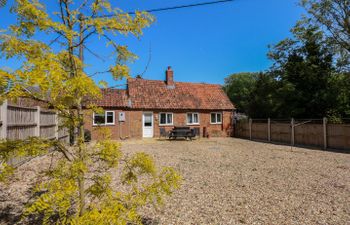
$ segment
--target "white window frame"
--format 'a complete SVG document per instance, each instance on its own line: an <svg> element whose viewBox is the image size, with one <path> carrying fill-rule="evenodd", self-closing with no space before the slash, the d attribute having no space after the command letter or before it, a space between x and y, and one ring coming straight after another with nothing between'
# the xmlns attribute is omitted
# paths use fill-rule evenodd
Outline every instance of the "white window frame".
<svg viewBox="0 0 350 225"><path fill-rule="evenodd" d="M101 113L95 113L94 111L93 115L93 119L92 117L93 122L93 126L104 126L111 125L115 125L115 111L107 110L109 111L104 111L105 121L103 124L96 124L95 121L95 115L98 114L103 114ZM107 114L109 113L113 113L113 122L111 123L107 123Z"/></svg>
<svg viewBox="0 0 350 225"><path fill-rule="evenodd" d="M172 126L173 124L174 118L174 114L171 112L160 112L158 115L159 119L158 117L159 121L159 126ZM166 119L166 123L164 124L161 123L161 114L165 114ZM169 114L173 115L171 116L172 120L171 123L167 123L167 115L169 115Z"/></svg>
<svg viewBox="0 0 350 225"><path fill-rule="evenodd" d="M211 112L210 115L210 124L222 124L223 118L223 113L221 112ZM217 115L220 114L221 116L221 121L219 122L217 122ZM212 122L212 117L211 119L212 114L215 114L215 122Z"/></svg>
<svg viewBox="0 0 350 225"><path fill-rule="evenodd" d="M186 115L186 119L187 125L200 125L200 114L197 112L187 112ZM196 123L189 123L188 119L188 115L191 114L192 116L192 122L193 120L193 115L196 114L198 115L198 122Z"/></svg>

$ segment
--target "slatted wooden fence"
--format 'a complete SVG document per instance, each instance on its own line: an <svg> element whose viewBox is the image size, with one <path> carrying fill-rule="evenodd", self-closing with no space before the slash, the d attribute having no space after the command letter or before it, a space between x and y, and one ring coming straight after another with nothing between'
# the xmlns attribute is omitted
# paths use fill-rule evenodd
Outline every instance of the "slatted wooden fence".
<svg viewBox="0 0 350 225"><path fill-rule="evenodd" d="M278 143L283 143L293 145L320 147L324 149L336 149L350 151L350 120L345 120L345 122L337 124L328 122L326 118L321 119L297 120L294 119L288 120L258 119L241 120L236 122L235 129L235 137L246 138L251 140L264 141Z"/></svg>
<svg viewBox="0 0 350 225"><path fill-rule="evenodd" d="M43 109L38 106L36 107L25 107L23 106L9 105L6 100L0 107L0 139L17 140L23 140L29 137L39 137L47 139L57 139L65 143L69 144L69 134L68 129L62 126L62 121L57 115L54 111L48 110ZM17 166L22 164L30 159L30 157L17 157L11 159L8 163Z"/></svg>
<svg viewBox="0 0 350 225"><path fill-rule="evenodd" d="M10 105L5 101L0 107L0 139L18 140L22 140L31 137L40 137L48 139L56 139L61 140L66 143L69 143L69 134L68 129L61 126L60 120L55 112L53 111L42 109L39 106L35 107L26 107L22 106Z"/></svg>

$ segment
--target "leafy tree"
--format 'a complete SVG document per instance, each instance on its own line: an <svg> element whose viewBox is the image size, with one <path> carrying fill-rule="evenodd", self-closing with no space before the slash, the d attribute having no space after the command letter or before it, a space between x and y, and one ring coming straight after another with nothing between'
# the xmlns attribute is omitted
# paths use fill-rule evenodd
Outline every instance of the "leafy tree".
<svg viewBox="0 0 350 225"><path fill-rule="evenodd" d="M6 5L7 1L8 0L0 0L0 7L4 7Z"/></svg>
<svg viewBox="0 0 350 225"><path fill-rule="evenodd" d="M298 22L298 27L306 27L313 26L318 28L324 31L325 39L326 44L332 47L335 54L335 58L337 59L337 68L340 71L349 71L350 59L350 2L347 0L301 0L301 6L303 6L308 13L308 14L303 17L303 19Z"/></svg>
<svg viewBox="0 0 350 225"><path fill-rule="evenodd" d="M332 110L329 114L328 116L332 116L336 118L350 118L350 72L346 72L337 74L332 78L331 83L335 94L333 94L334 98L332 100L338 103L336 110Z"/></svg>
<svg viewBox="0 0 350 225"><path fill-rule="evenodd" d="M250 96L252 92L256 82L258 75L257 73L236 73L238 74L233 74L226 78L225 80L224 89L230 99L235 105L238 111L241 112L247 113L248 111L248 107L250 100Z"/></svg>
<svg viewBox="0 0 350 225"><path fill-rule="evenodd" d="M281 104L279 110L284 111L284 115L289 115L293 117L302 117L306 118L315 117L321 117L326 115L327 111L335 107L334 102L331 98L330 91L330 80L333 74L334 70L332 66L332 55L326 46L322 46L318 41L321 37L313 30L308 30L300 41L302 42L301 46L297 46L293 47L293 51L289 54L286 63L281 66L281 83L289 88L283 90L288 92L283 99L285 104Z"/></svg>
<svg viewBox="0 0 350 225"><path fill-rule="evenodd" d="M272 75L268 73L263 73L259 73L257 81L256 81L252 91L249 96L250 100L248 106L248 116L255 118L262 118L275 117L274 113L275 103L276 105L275 98L276 81Z"/></svg>
<svg viewBox="0 0 350 225"><path fill-rule="evenodd" d="M173 168L164 167L158 172L151 157L144 153L138 153L130 157L124 156L120 150L120 144L110 140L110 134L104 131L105 139L94 144L85 144L84 139L84 110L98 112L102 110L88 102L101 97L99 87L84 71L82 48L87 45L87 40L95 35L105 40L115 54L115 62L108 70L116 80L130 75L126 63L136 57L127 47L116 42L114 36L131 34L137 37L142 36L142 30L153 22L154 18L146 12L137 12L132 16L112 6L108 0L80 1L58 0L58 12L48 13L44 5L39 0L17 0L11 11L17 18L17 22L0 35L0 46L1 56L7 59L16 58L22 67L11 71L0 69L0 99L16 99L20 97L30 98L42 103L57 111L60 117L64 119L64 125L78 130L78 135L73 146L66 146L56 140L43 140L39 138L32 138L22 141L1 141L0 146L0 159L3 163L13 156L35 156L52 150L57 157L53 167L45 172L49 179L35 187L36 195L26 208L24 215L34 217L46 224L56 223L61 224L116 224L141 223L137 210L140 206L150 203L161 203L163 196L170 194L179 186L180 178ZM121 182L129 187L126 192L113 190L111 171L120 168ZM15 169L4 163L1 169L1 180L6 179ZM48 35L57 35L50 44L40 40L37 34ZM54 51L50 45L58 41L61 47L59 51ZM114 16L106 17L106 13Z"/></svg>
<svg viewBox="0 0 350 225"><path fill-rule="evenodd" d="M309 15L305 16L303 22L306 24L312 24L318 27L323 28L327 30L326 34L333 40L333 43L338 44L342 48L350 53L350 4L348 0L302 0L301 4L307 11Z"/></svg>
<svg viewBox="0 0 350 225"><path fill-rule="evenodd" d="M279 84L279 88L276 93L279 104L276 108L276 112L279 117L299 117L307 118L329 116L336 116L338 117L345 116L345 111L340 106L347 98L345 94L347 88L340 84L339 80L344 79L343 74L336 71L334 61L334 52L331 46L325 44L323 32L316 27L301 28L297 25L293 30L294 38L287 39L282 41L275 46L269 54L270 58L274 60L274 64L271 70L277 79Z"/></svg>
<svg viewBox="0 0 350 225"><path fill-rule="evenodd" d="M275 45L273 49L269 52L269 57L275 62L271 69L282 85L278 93L280 98L279 102L285 102L281 106L277 108L280 116L288 116L315 117L328 116L333 118L345 117L349 116L349 87L350 55L350 9L348 1L338 0L302 0L301 5L306 9L307 13L295 26L292 31L294 38L288 38Z"/></svg>
<svg viewBox="0 0 350 225"><path fill-rule="evenodd" d="M259 118L274 117L287 118L292 117L311 118L327 116L339 121L341 117L349 117L350 107L350 84L350 12L349 1L339 0L301 0L300 5L306 9L307 13L291 30L293 36L281 41L270 49L268 57L274 62L268 73L260 73L254 83L253 88L247 89L241 87L250 86L249 82L239 81L243 78L232 76L226 79L225 89L232 101L242 108L251 117ZM236 86L232 85L235 80Z"/></svg>
<svg viewBox="0 0 350 225"><path fill-rule="evenodd" d="M285 39L279 43L270 51L269 56L275 63L271 69L278 79L283 78L280 82L284 82L283 87L279 92L280 102L284 101L285 105L278 108L281 115L300 116L307 117L312 116L349 117L349 109L348 105L349 99L349 88L348 84L350 67L350 50L349 46L350 40L350 9L348 1L338 0L301 0L301 5L306 9L307 13L295 26L292 30L294 37Z"/></svg>

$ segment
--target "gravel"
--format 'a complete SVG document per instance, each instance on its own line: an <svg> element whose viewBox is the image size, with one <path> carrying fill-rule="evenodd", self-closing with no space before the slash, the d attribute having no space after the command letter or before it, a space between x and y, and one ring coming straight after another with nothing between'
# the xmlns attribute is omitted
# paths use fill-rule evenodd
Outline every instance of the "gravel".
<svg viewBox="0 0 350 225"><path fill-rule="evenodd" d="M219 138L217 139L203 139L191 141L141 140L123 142L123 151L128 154L144 151L153 156L159 166L173 166L179 171L183 178L182 187L166 200L164 205L157 210L147 206L141 210L147 224L272 224L318 224L343 225L350 224L350 154L339 153L301 148L292 148L288 146L254 142L240 139ZM28 189L37 180L32 178L42 168L49 165L50 157L39 158L22 165L16 176L17 180L8 187L0 186L0 217L7 211L13 214L19 213L26 200ZM0 224L5 221L0 219Z"/></svg>

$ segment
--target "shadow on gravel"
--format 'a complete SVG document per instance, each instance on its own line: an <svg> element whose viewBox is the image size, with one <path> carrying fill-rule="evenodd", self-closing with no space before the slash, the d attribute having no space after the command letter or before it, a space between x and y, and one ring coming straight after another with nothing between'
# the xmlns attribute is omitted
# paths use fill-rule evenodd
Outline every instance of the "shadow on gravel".
<svg viewBox="0 0 350 225"><path fill-rule="evenodd" d="M145 225L158 225L160 224L158 220L148 217L143 217L142 220L142 224Z"/></svg>
<svg viewBox="0 0 350 225"><path fill-rule="evenodd" d="M25 221L21 221L21 215L15 214L13 212L14 208L10 206L8 206L1 211L0 212L0 224L15 224L19 225L21 224L34 225L38 225L42 224L43 216L39 216L31 217L26 218ZM158 220L148 217L143 217L141 221L143 225L158 225L160 224ZM54 220L59 218L52 218L52 221L56 221Z"/></svg>
<svg viewBox="0 0 350 225"><path fill-rule="evenodd" d="M20 218L21 217L12 213L14 209L14 208L10 206L6 206L6 208L3 208L0 212L0 224L14 224L19 222Z"/></svg>

